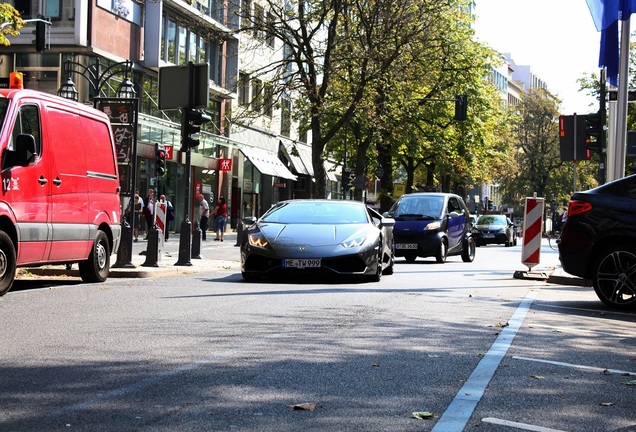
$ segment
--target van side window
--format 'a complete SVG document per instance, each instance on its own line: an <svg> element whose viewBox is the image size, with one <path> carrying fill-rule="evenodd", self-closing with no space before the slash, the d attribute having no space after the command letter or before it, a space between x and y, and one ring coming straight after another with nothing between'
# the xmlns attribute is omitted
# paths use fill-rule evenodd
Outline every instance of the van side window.
<svg viewBox="0 0 636 432"><path fill-rule="evenodd" d="M35 105L25 105L19 109L12 133L12 141L11 146L13 149L13 144L19 134L30 134L35 138L36 148L36 154L41 156L41 136L40 121L38 107Z"/></svg>

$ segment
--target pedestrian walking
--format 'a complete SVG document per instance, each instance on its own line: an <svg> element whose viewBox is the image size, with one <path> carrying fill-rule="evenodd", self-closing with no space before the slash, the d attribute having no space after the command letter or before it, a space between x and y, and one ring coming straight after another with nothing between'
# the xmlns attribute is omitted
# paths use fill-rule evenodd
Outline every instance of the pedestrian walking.
<svg viewBox="0 0 636 432"><path fill-rule="evenodd" d="M134 199L134 213L133 220L134 220L133 224L134 242L138 242L139 229L141 222L141 218L143 211L144 205L143 201L137 193Z"/></svg>
<svg viewBox="0 0 636 432"><path fill-rule="evenodd" d="M148 189L148 194L144 203L144 215L146 223L146 236L144 240L148 240L148 235L150 231L154 225L154 209L155 201L154 190L151 188Z"/></svg>
<svg viewBox="0 0 636 432"><path fill-rule="evenodd" d="M220 197L214 210L213 213L215 216L215 224L214 228L216 233L215 241L224 241L224 232L226 227L227 217L227 205L224 197Z"/></svg>
<svg viewBox="0 0 636 432"><path fill-rule="evenodd" d="M199 202L200 228L202 232L202 240L206 242L206 233L208 225L209 215L210 210L208 202L202 194L198 194L196 197Z"/></svg>
<svg viewBox="0 0 636 432"><path fill-rule="evenodd" d="M167 242L169 238L170 227L170 223L175 219L175 215L174 208L171 202L167 200L165 195L163 193L160 197L160 203L166 204L166 217L165 230L164 237Z"/></svg>

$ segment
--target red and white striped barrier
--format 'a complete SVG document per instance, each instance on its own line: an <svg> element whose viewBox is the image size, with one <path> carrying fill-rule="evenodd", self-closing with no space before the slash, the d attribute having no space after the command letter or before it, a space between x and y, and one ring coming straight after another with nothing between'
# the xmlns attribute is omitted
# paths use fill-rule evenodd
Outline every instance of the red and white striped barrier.
<svg viewBox="0 0 636 432"><path fill-rule="evenodd" d="M530 270L535 266L539 264L542 235L544 204L544 198L530 197L526 197L524 215L523 235L522 258L522 263L526 265Z"/></svg>
<svg viewBox="0 0 636 432"><path fill-rule="evenodd" d="M167 211L167 203L161 203L157 202L155 205L155 213L154 211L155 219L155 223L156 227L160 229L162 233L161 239L163 239L165 232L166 227Z"/></svg>

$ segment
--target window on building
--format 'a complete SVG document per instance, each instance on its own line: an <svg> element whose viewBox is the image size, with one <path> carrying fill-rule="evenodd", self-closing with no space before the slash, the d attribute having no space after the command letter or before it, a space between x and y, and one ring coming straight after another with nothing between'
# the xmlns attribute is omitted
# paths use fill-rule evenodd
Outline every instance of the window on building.
<svg viewBox="0 0 636 432"><path fill-rule="evenodd" d="M177 61L176 53L177 51L177 26L175 21L169 20L168 27L168 33L167 47L168 51L167 54L167 61L176 65Z"/></svg>
<svg viewBox="0 0 636 432"><path fill-rule="evenodd" d="M264 9L261 5L255 4L254 7L254 18L253 16L254 24L254 37L261 40L264 38L264 34L263 29L265 24Z"/></svg>
<svg viewBox="0 0 636 432"><path fill-rule="evenodd" d="M179 50L178 57L175 62L178 64L186 62L187 56L186 58L187 42L187 29L183 27L179 27L178 32L178 42Z"/></svg>
<svg viewBox="0 0 636 432"><path fill-rule="evenodd" d="M243 73L239 73L238 90L238 102L240 106L245 106L249 104L249 75Z"/></svg>
<svg viewBox="0 0 636 432"><path fill-rule="evenodd" d="M61 0L46 0L45 7L45 11L44 13L46 17L53 19L62 19L61 12Z"/></svg>
<svg viewBox="0 0 636 432"><path fill-rule="evenodd" d="M14 4L14 8L20 13L22 19L27 19L32 18L31 4L31 0L15 0Z"/></svg>
<svg viewBox="0 0 636 432"><path fill-rule="evenodd" d="M259 79L253 79L252 84L252 110L256 112L261 112L263 105L263 82Z"/></svg>
<svg viewBox="0 0 636 432"><path fill-rule="evenodd" d="M273 106L274 102L273 95L273 86L269 83L264 86L263 103L263 114L271 118L273 114Z"/></svg>
<svg viewBox="0 0 636 432"><path fill-rule="evenodd" d="M274 34L275 20L274 16L272 13L268 13L267 16L267 26L266 43L268 47L274 48L275 44L275 32Z"/></svg>
<svg viewBox="0 0 636 432"><path fill-rule="evenodd" d="M281 135L286 137L290 137L291 125L291 102L288 98L284 98L282 102L281 113Z"/></svg>
<svg viewBox="0 0 636 432"><path fill-rule="evenodd" d="M207 56L206 41L204 37L199 36L198 39L197 48L196 63L202 63L207 62Z"/></svg>
<svg viewBox="0 0 636 432"><path fill-rule="evenodd" d="M241 11L240 16L241 14L241 27L247 27L251 26L251 20L250 22L251 15L251 11L252 1L250 0L244 0L242 3Z"/></svg>
<svg viewBox="0 0 636 432"><path fill-rule="evenodd" d="M198 52L197 47L197 36L194 32L190 31L188 35L189 35L188 44L188 61L195 63L199 62L198 61L197 56Z"/></svg>

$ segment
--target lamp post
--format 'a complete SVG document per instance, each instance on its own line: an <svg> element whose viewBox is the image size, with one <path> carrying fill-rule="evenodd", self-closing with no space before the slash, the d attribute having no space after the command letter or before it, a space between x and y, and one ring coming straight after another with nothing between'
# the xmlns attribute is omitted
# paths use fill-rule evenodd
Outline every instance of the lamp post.
<svg viewBox="0 0 636 432"><path fill-rule="evenodd" d="M68 73L67 79L60 87L57 92L58 96L77 101L79 94L71 77L72 73L82 76L89 84L93 94L93 106L108 115L115 139L120 175L121 192L125 196L129 194L129 201L131 208L128 219L121 217L121 241L117 253L117 260L113 267L135 267L132 261L134 214L134 193L136 189L137 177L137 138L139 101L133 83L127 75L132 72L133 64L129 61L115 63L102 70L101 62L97 57L95 63L87 66L77 62L69 61L63 62L63 71ZM100 97L103 87L110 82L111 78L119 74L125 74L125 78L121 82L116 92L116 98L106 98Z"/></svg>

